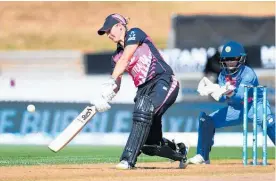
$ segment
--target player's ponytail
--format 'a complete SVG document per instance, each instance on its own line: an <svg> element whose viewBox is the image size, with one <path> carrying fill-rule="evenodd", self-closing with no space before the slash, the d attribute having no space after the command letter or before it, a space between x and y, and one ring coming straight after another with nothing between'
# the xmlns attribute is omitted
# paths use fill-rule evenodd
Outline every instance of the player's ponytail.
<svg viewBox="0 0 276 181"><path fill-rule="evenodd" d="M128 26L130 19L129 17L124 17L126 24L124 26L126 30L127 32L128 30Z"/></svg>
<svg viewBox="0 0 276 181"><path fill-rule="evenodd" d="M130 18L128 17L124 17L126 21L126 25L128 25L130 21Z"/></svg>

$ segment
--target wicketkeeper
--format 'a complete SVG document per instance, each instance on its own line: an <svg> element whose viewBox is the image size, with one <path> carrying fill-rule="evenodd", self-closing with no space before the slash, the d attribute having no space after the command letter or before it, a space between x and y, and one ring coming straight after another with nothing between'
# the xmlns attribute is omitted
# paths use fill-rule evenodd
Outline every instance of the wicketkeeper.
<svg viewBox="0 0 276 181"><path fill-rule="evenodd" d="M245 51L242 45L234 41L230 41L224 45L220 56L221 60L220 61L222 70L221 71L218 78L218 84L214 84L205 77L199 82L198 91L202 97L210 95L217 101L222 102L227 102L227 106L208 115L204 112L200 113L198 121L199 121L197 150L197 154L188 160L189 163L196 164L206 164L210 163L209 154L214 143L214 139L215 129L225 127L238 125L242 125L243 121L243 101L244 99L243 94L245 85L250 86L258 86L259 84L258 79L253 69L245 65L246 55ZM275 115L272 114L269 103L267 101L267 133L272 142L275 144ZM258 90L257 105L257 124L262 126L263 117L262 116L262 98L263 92ZM248 107L249 109L248 113L249 121L252 122L253 116L253 108L252 104L253 96L253 90L250 88L248 95Z"/></svg>
<svg viewBox="0 0 276 181"><path fill-rule="evenodd" d="M136 87L138 87L137 94L134 100L135 104L133 112L133 121L132 128L123 152L120 159L120 163L115 167L118 169L130 169L134 167L136 163L138 155L142 152L148 155L165 157L176 161L180 161L182 167L186 167L186 160L187 149L184 143L177 144L162 137L162 126L161 122L162 116L166 111L175 101L177 97L179 89L179 84L175 77L171 68L164 60L150 38L145 32L138 28L133 28L128 30L126 18L118 14L111 14L106 18L102 27L98 30L98 34L102 35L106 34L108 38L118 45L111 61L112 69L112 75L105 85L101 97L98 101L93 102L99 112L108 111L111 107L109 103L115 96L119 90L122 75L126 70L132 78Z"/></svg>

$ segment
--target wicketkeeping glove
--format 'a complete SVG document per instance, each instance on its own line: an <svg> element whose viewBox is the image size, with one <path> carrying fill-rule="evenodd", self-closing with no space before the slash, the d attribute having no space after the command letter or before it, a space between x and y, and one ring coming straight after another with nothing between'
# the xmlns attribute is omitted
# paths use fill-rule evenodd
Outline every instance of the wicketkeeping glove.
<svg viewBox="0 0 276 181"><path fill-rule="evenodd" d="M199 83L198 86L197 90L201 96L207 96L215 91L215 90L219 88L219 85L217 84L212 83L207 77L203 77Z"/></svg>
<svg viewBox="0 0 276 181"><path fill-rule="evenodd" d="M222 96L222 95L226 95L226 96L230 97L234 95L234 90L237 88L229 83L231 82L227 82L225 85L217 89L216 88L216 92L215 90L211 95L216 101L219 101Z"/></svg>

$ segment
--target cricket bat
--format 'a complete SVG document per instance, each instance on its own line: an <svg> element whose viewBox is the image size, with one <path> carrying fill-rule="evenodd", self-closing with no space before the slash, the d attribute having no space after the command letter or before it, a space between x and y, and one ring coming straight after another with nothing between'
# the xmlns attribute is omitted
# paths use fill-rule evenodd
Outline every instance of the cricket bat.
<svg viewBox="0 0 276 181"><path fill-rule="evenodd" d="M63 148L76 136L89 121L96 113L97 112L95 106L87 106L69 125L50 143L48 147L53 151L56 152L60 151Z"/></svg>

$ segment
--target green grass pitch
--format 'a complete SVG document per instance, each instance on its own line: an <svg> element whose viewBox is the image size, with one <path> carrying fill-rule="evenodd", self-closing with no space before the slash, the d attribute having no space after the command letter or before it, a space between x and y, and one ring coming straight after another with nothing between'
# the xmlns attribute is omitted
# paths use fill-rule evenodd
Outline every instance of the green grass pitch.
<svg viewBox="0 0 276 181"><path fill-rule="evenodd" d="M49 150L46 145L41 146L29 145L24 146L16 145L0 145L0 166L25 165L34 165L57 164L80 164L103 163L116 163L118 162L123 149L123 147L113 146L68 146L59 152L55 153ZM211 157L211 160L226 159L240 159L242 163L242 147L213 147L210 157ZM147 162L168 161L168 159L147 156L142 154L137 161L142 162ZM275 159L275 147L269 147L267 155L268 155L268 159ZM194 147L190 149L188 156L189 158L195 154L195 149ZM248 155L251 160L252 157L252 148L248 148ZM260 160L262 156L261 148L258 148L258 156Z"/></svg>

